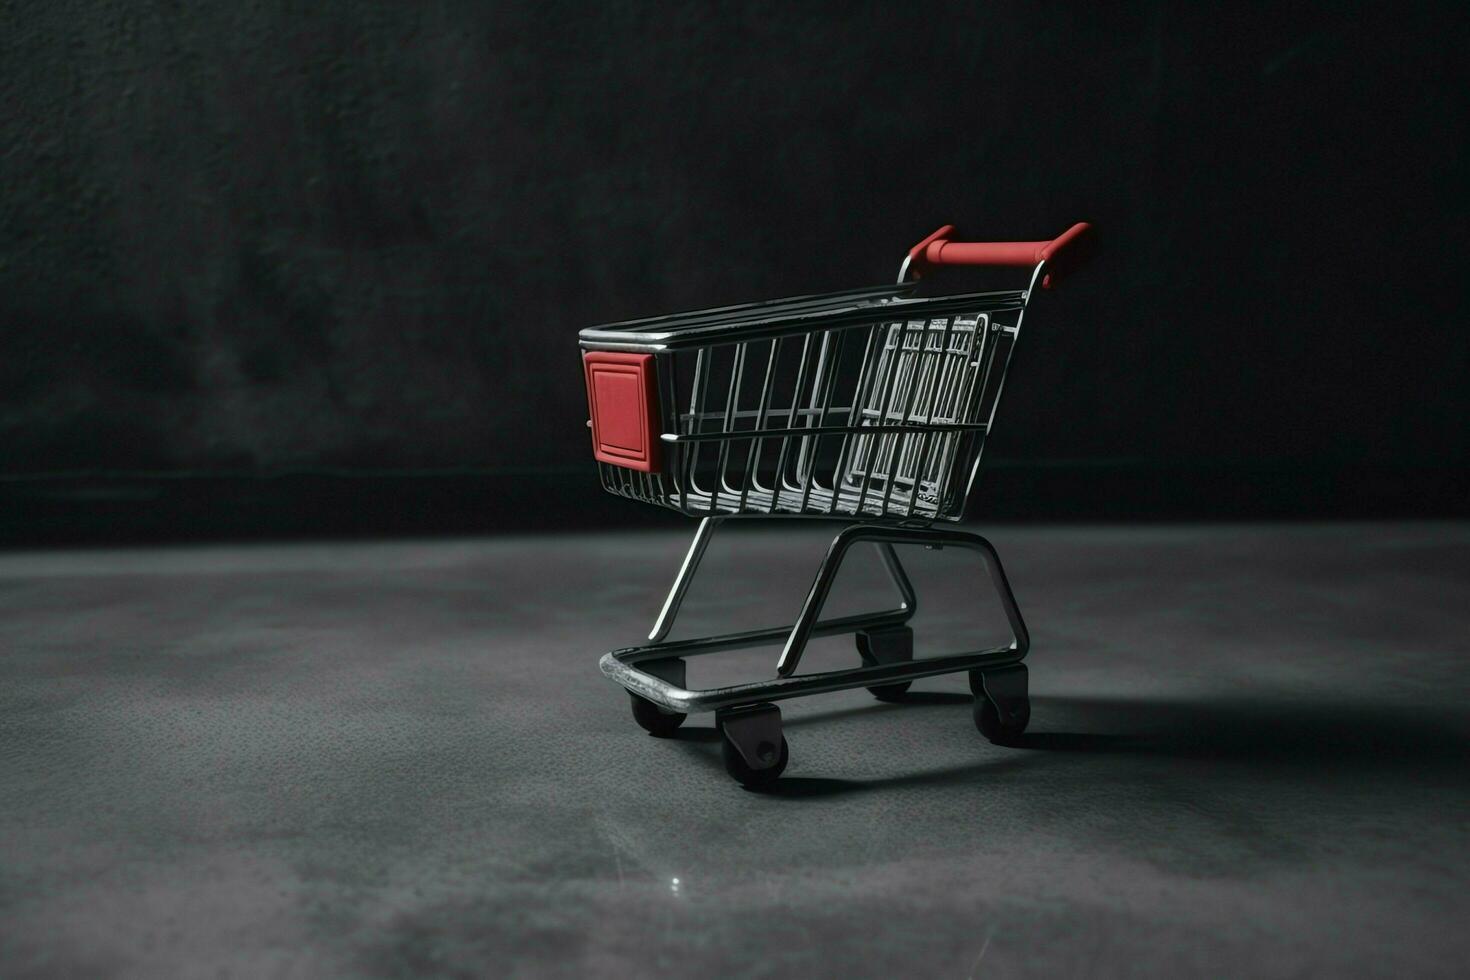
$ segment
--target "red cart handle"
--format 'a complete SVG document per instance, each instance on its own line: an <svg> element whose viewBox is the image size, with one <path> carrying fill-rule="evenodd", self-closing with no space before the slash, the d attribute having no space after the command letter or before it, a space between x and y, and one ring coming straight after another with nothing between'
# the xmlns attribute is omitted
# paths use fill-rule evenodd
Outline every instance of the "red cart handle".
<svg viewBox="0 0 1470 980"><path fill-rule="evenodd" d="M948 238L955 230L953 225L942 226L911 249L909 254L908 271L918 277L933 267L943 265L983 265L1017 267L1032 267L1045 261L1048 267L1042 279L1043 288L1052 288L1060 274L1068 273L1078 265L1088 251L1091 227L1089 223L1077 223L1053 240L1029 242L956 242Z"/></svg>

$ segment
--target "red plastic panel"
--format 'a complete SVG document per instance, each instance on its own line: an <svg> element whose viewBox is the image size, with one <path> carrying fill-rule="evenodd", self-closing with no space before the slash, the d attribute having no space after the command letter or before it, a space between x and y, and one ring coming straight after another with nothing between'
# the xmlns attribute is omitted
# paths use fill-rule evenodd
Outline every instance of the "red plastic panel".
<svg viewBox="0 0 1470 980"><path fill-rule="evenodd" d="M659 436L661 432L654 355L598 351L590 351L583 354L594 454L596 460L644 472L658 472L661 461Z"/></svg>

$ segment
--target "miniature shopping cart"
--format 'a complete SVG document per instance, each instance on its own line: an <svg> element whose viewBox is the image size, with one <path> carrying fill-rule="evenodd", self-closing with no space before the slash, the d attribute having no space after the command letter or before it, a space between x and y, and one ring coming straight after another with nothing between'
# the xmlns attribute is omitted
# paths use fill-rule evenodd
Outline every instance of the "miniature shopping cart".
<svg viewBox="0 0 1470 980"><path fill-rule="evenodd" d="M1038 286L1051 287L1079 258L1090 226L1079 223L1049 242L969 243L951 241L952 226L944 226L914 247L902 263L897 284L610 324L580 331L595 458L606 490L702 519L646 645L614 650L601 659L601 671L630 691L635 721L653 736L670 737L690 713L714 710L729 773L748 788L768 785L789 762L777 700L863 687L883 701L901 700L913 680L968 670L978 729L999 745L1014 742L1028 723L1027 631L995 550L979 535L930 525L961 520L1029 298ZM823 517L848 522L833 540L794 625L674 641L665 639L716 527L726 518ZM967 548L982 555L1014 636L1005 647L915 660L910 622L917 599L894 545ZM886 611L822 619L821 611L839 567L855 544L872 543L900 599ZM773 679L706 690L686 690L685 657L768 644L783 644ZM1031 267L1029 288L923 298L916 280L943 265ZM854 633L860 667L798 675L803 650L813 637Z"/></svg>

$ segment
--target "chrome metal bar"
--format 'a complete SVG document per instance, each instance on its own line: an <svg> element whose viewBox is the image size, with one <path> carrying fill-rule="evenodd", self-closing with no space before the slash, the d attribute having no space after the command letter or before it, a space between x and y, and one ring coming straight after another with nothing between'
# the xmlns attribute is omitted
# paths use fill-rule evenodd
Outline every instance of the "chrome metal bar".
<svg viewBox="0 0 1470 980"><path fill-rule="evenodd" d="M886 379L876 407L880 424L886 421L898 394L898 386L893 383L904 360L904 346L911 327L914 321L904 320L901 324ZM867 495L879 449L878 437L872 437L865 442L859 468L864 474L855 514L861 514ZM921 323L921 329L927 327L927 320Z"/></svg>
<svg viewBox="0 0 1470 980"><path fill-rule="evenodd" d="M989 414L984 410L988 400L993 401L990 391L990 382L996 357L1005 332L1001 324L996 319L990 319L988 323L987 338L976 364L970 390L966 394L965 411L967 419ZM973 439L964 444L963 456L957 448L955 460L946 471L946 478L952 482L957 473L974 465L983 450L983 439ZM967 495L967 490L959 494L962 502Z"/></svg>
<svg viewBox="0 0 1470 980"><path fill-rule="evenodd" d="M750 302L692 312L672 313L605 324L600 330L625 331L635 327L650 329L673 323L682 326L689 326L734 321L777 308L783 313L808 313L825 309L849 308L856 303L870 303L911 295L917 284L905 284L901 281L897 284L886 284L819 294L809 294L781 299Z"/></svg>
<svg viewBox="0 0 1470 980"><path fill-rule="evenodd" d="M898 556L891 543L879 543L877 547L890 578L899 591L903 601L903 606L911 617L916 612L918 604L917 596L910 580Z"/></svg>
<svg viewBox="0 0 1470 980"><path fill-rule="evenodd" d="M818 379L822 389L820 422L825 422L830 415L837 381L837 370L846 342L846 331L837 331L835 349L824 372L819 368ZM820 450L821 435L809 439L803 437L798 466L803 473L803 493L799 509L805 512L813 488L816 484L816 458ZM807 446L808 442L812 443L809 460ZM824 343L832 334L824 334ZM837 492L834 484L833 493Z"/></svg>
<svg viewBox="0 0 1470 980"><path fill-rule="evenodd" d="M629 689L670 710L688 713L731 705L897 682L974 668L1022 662L1029 649L1029 635L1009 582L992 544L981 536L959 531L857 524L847 527L835 537L819 570L816 583L794 627L740 632L617 650L602 657L602 671ZM793 677L795 662L778 669L778 679L701 692L684 690L632 666L643 661L692 656L777 642L783 634L788 637L782 660L793 649L796 661L811 637L901 625L916 611L911 585L895 557L889 569L905 598L906 607L889 613L851 616L822 621L816 618L848 548L862 540L876 543L887 560L894 544L923 544L934 547L957 547L980 552L1014 637L1009 645L972 653Z"/></svg>
<svg viewBox="0 0 1470 980"><path fill-rule="evenodd" d="M1011 343L1006 356L986 420L987 429L993 422L1006 377L1030 297L1034 295L1037 285L1041 282L1047 264L1043 261L1038 263L1034 268L1028 289L1023 294L1023 301L1016 315L1016 322L1010 331ZM973 487L983 452L983 439L980 449L976 452L964 490L964 497L967 498Z"/></svg>
<svg viewBox="0 0 1470 980"><path fill-rule="evenodd" d="M974 390L976 379L982 372L982 365L988 353L992 321L989 317L981 316L976 318L974 330L969 350L965 357L960 387L955 396L953 414L957 421L968 421L972 416L971 405L975 397ZM939 483L936 489L939 511L943 511L949 502L949 495L955 467L963 465L962 454L965 450L965 437L958 434L946 447L946 454L941 460L937 475Z"/></svg>
<svg viewBox="0 0 1470 980"><path fill-rule="evenodd" d="M824 331L820 336L810 392L809 411L802 417L808 428L821 426L826 420L826 409L831 400L823 397L830 368L830 349L833 342L833 333ZM804 490L808 487L805 474L810 472L808 461L811 448L811 440L803 437L799 443L796 466L798 482Z"/></svg>
<svg viewBox="0 0 1470 980"><path fill-rule="evenodd" d="M859 376L856 383L849 415L849 430L865 428L861 424L872 394L873 383L883 369L886 340L895 324L885 322L874 324L869 330L869 337L864 357L864 370ZM840 444L834 478L834 487L849 483L848 462L854 447L861 442L863 436L854 431L849 431ZM867 366L871 360L871 371Z"/></svg>
<svg viewBox="0 0 1470 980"><path fill-rule="evenodd" d="M986 539L978 535L965 535L966 541L960 545L980 552L985 561L1014 637L1013 647L1022 659L1029 650L1029 634L1012 588L994 546Z"/></svg>
<svg viewBox="0 0 1470 980"><path fill-rule="evenodd" d="M760 434L766 427L766 421L771 399L773 381L780 341L773 338L767 353L767 363L762 383L757 412L756 432ZM763 444L762 438L757 436L749 447L744 476L741 486L739 509L745 510L750 487L757 482L759 457Z"/></svg>
<svg viewBox="0 0 1470 980"><path fill-rule="evenodd" d="M929 468L929 454L933 443L940 393L945 390L945 383L953 357L949 349L954 330L959 316L946 318L944 332L935 351L928 403L923 419L928 428L912 460L912 484L905 516L911 517L920 498L925 475ZM888 503L885 499L885 512Z"/></svg>
<svg viewBox="0 0 1470 980"><path fill-rule="evenodd" d="M747 353L747 344L741 343L736 346L732 368L724 422L724 432L733 431L734 413L739 406L739 399L744 377L744 371ZM738 492L729 486L727 478L730 442L720 442L717 469L717 479L720 489L729 493Z"/></svg>
<svg viewBox="0 0 1470 980"><path fill-rule="evenodd" d="M636 667L626 651L616 651L604 654L599 665L603 674L634 693L670 711L686 714L713 711L730 706L788 699L864 687L874 687L981 668L998 667L1018 662L1020 658L1012 645L959 654L789 677L703 690L689 690L669 684Z"/></svg>
<svg viewBox="0 0 1470 980"><path fill-rule="evenodd" d="M672 420L676 426L679 412L675 357L670 355L655 358L655 369L659 386L659 419ZM666 455L664 472L659 475L660 496L666 499L675 494L682 496L685 488L681 484L679 473L680 464L677 458L687 450L681 447L675 447ZM668 487L664 486L665 475L669 483Z"/></svg>
<svg viewBox="0 0 1470 980"><path fill-rule="evenodd" d="M648 638L651 642L660 642L666 637L672 628L676 616L716 528L723 518L708 517L701 520L674 581Z"/></svg>
<svg viewBox="0 0 1470 980"><path fill-rule="evenodd" d="M697 433L699 424L697 420L702 407L709 369L708 362L711 355L707 349L699 349L695 354L694 371L690 386L690 415L696 420L690 423L690 434ZM690 446L682 455L685 472L683 506L687 509L687 501L688 491L700 492L697 483L698 460L700 446Z"/></svg>
<svg viewBox="0 0 1470 980"><path fill-rule="evenodd" d="M852 543L854 526L845 529L835 537L819 568L813 584L786 641L777 663L777 674L781 677L787 677L794 673L815 626L822 607L825 603L842 560Z"/></svg>
<svg viewBox="0 0 1470 980"><path fill-rule="evenodd" d="M834 332L884 319L890 322L911 318L931 318L953 314L998 312L1017 309L1025 303L1025 293L1021 290L1000 291L920 299L899 299L891 302L861 304L834 311L776 320L678 327L661 330L639 331L623 328L588 328L579 333L579 344L584 349L658 353L727 344L752 342L816 331Z"/></svg>
<svg viewBox="0 0 1470 980"><path fill-rule="evenodd" d="M845 425L802 428L767 429L756 431L721 432L696 435L678 435L664 432L660 437L663 442L677 444L682 443L761 439L792 435L819 435L905 433L920 434L926 431L965 431L980 430L986 427L984 423L928 425L921 423L879 426L849 426Z"/></svg>
<svg viewBox="0 0 1470 980"><path fill-rule="evenodd" d="M928 529L908 529L878 525L854 524L844 529L834 538L820 567L813 585L783 648L777 667L778 677L789 677L794 673L847 550L856 542L865 540L885 544L915 543L941 547L954 546L979 551L990 569L994 583L1000 592L1007 617L1022 654L1029 645L1029 639L1017 605L993 547L982 537L964 532Z"/></svg>
<svg viewBox="0 0 1470 980"><path fill-rule="evenodd" d="M790 625L783 625L690 639L667 641L654 645L626 649L614 652L631 657L628 662L666 657L687 657L700 656L735 649L743 649L780 644L790 636ZM912 617L909 608L895 608L884 612L855 614L819 621L811 628L810 638L849 634L861 629L876 629L904 624Z"/></svg>
<svg viewBox="0 0 1470 980"><path fill-rule="evenodd" d="M791 427L797 410L796 406L800 403L806 368L809 358L812 336L809 332L804 338L791 399L791 413L787 419L788 427ZM801 491L799 485L788 483L786 469L793 441L789 435L783 437L778 457L776 482L783 488L797 492Z"/></svg>
<svg viewBox="0 0 1470 980"><path fill-rule="evenodd" d="M899 419L900 427L909 422L912 416L913 408L926 375L926 371L929 331L932 320L919 335L918 348L915 353L904 409ZM880 514L887 514L893 489L900 475L900 454L905 448L904 435L894 434L885 479L884 493L879 509ZM948 318L946 321L946 333L948 328ZM859 512L863 508L859 501Z"/></svg>
<svg viewBox="0 0 1470 980"><path fill-rule="evenodd" d="M813 408L776 408L771 410L770 414L791 417L816 417L821 414L819 409ZM760 415L758 409L744 409L730 414L732 418L738 420L756 418ZM697 417L697 421L723 421L726 415L724 411L700 413ZM687 422L696 419L696 415L686 414L681 415L681 421ZM848 406L833 407L833 412L839 412L848 411Z"/></svg>

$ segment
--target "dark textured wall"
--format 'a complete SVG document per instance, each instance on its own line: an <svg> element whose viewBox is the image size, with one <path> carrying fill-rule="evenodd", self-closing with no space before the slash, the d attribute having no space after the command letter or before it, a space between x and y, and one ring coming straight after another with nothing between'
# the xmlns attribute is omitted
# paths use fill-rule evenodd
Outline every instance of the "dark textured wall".
<svg viewBox="0 0 1470 980"><path fill-rule="evenodd" d="M1011 467L1135 467L1166 486L1179 467L1328 475L1326 493L1357 469L1384 474L1386 499L1444 501L1443 474L1464 474L1470 445L1470 358L1465 321L1465 22L1452 5L1367 13L1353 5L1203 8L1195 4L851 5L745 4L36 1L0 4L0 466L12 485L76 484L115 471L250 477L283 470L459 468L589 482L575 329L626 316L888 279L908 244L946 220L977 237L1044 237L1086 218L1104 233L1101 258L1036 310L991 450ZM1067 516L1072 493L1056 493L1046 515Z"/></svg>

